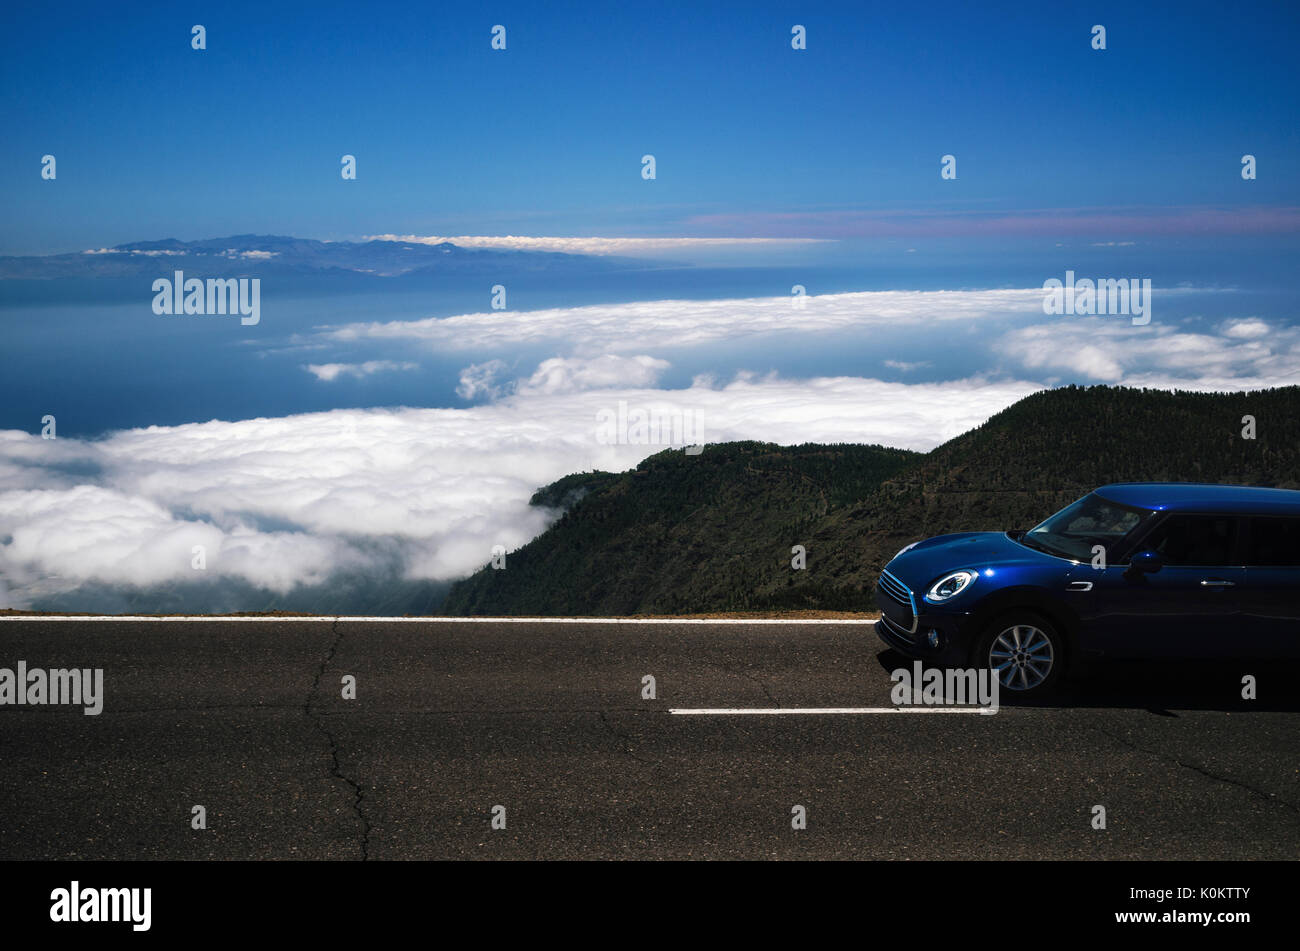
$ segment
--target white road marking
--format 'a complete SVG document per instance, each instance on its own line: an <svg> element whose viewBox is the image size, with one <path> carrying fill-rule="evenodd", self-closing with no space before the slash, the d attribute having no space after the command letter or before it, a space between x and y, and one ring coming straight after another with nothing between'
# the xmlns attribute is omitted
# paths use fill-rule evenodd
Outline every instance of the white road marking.
<svg viewBox="0 0 1300 951"><path fill-rule="evenodd" d="M983 714L990 715L997 711L991 708L975 707L944 707L912 706L910 707L846 707L824 708L720 708L670 709L669 713L675 715L808 715L853 714L940 713L959 714Z"/></svg>
<svg viewBox="0 0 1300 951"><path fill-rule="evenodd" d="M872 625L876 619L751 619L729 618L710 619L700 618L595 618L545 617L436 617L344 616L158 616L154 615L134 616L119 615L99 616L55 615L0 615L0 621L168 622L335 622L448 623L614 624L648 625L657 624L743 625Z"/></svg>

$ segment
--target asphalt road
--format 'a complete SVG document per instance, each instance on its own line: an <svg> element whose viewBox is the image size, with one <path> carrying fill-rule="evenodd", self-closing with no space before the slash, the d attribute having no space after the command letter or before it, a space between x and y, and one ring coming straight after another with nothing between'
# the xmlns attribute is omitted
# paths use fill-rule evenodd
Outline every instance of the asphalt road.
<svg viewBox="0 0 1300 951"><path fill-rule="evenodd" d="M888 707L891 669L905 662L881 646L867 624L478 622L345 620L61 621L0 619L0 667L103 667L105 708L99 717L68 707L0 706L0 859L840 858L845 859L1295 859L1300 852L1300 688L1294 667L1266 664L1114 665L1048 707L1004 707L996 716L886 714L681 716L670 708ZM1240 679L1246 672L1258 678L1259 700L1242 701ZM191 807L205 806L208 829L191 829ZM806 807L807 829L790 827L794 805ZM341 697L343 676L356 676L356 700ZM657 699L640 699L646 674L656 678ZM490 828L496 805L505 806L506 829ZM1106 808L1106 829L1091 827L1097 804Z"/></svg>

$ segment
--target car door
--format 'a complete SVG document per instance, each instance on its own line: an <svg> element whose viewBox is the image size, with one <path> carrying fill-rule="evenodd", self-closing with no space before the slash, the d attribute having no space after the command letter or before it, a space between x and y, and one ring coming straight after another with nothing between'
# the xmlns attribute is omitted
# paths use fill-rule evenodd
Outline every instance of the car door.
<svg viewBox="0 0 1300 951"><path fill-rule="evenodd" d="M1245 570L1237 564L1240 527L1233 516L1208 514L1170 513L1158 522L1138 547L1157 551L1164 563L1160 571L1138 574L1121 564L1078 574L1079 579L1092 579L1089 641L1109 655L1134 657L1159 656L1203 657L1221 655L1225 636L1242 625L1236 591L1245 581Z"/></svg>
<svg viewBox="0 0 1300 951"><path fill-rule="evenodd" d="M1245 582L1237 595L1244 618L1238 647L1244 655L1267 657L1300 657L1300 516L1252 516L1244 519L1244 540Z"/></svg>

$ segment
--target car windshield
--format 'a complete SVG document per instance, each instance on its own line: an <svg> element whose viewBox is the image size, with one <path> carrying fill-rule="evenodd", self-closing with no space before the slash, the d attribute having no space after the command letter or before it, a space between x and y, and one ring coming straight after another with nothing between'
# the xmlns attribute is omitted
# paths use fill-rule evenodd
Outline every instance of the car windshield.
<svg viewBox="0 0 1300 951"><path fill-rule="evenodd" d="M1089 494L1056 513L1028 532L1020 540L1026 545L1058 556L1080 561L1093 560L1095 546L1102 545L1108 554L1151 512L1117 504L1094 494Z"/></svg>

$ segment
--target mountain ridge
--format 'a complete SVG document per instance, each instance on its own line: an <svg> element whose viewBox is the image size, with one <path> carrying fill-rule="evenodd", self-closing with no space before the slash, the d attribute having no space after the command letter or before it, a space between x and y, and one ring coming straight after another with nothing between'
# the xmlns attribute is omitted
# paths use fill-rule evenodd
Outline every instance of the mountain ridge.
<svg viewBox="0 0 1300 951"><path fill-rule="evenodd" d="M627 257L586 255L552 251L465 248L448 241L436 244L372 239L364 241L327 241L289 236L248 234L183 241L175 238L130 242L107 248L38 256L0 256L0 280L35 280L159 276L163 271L219 265L227 277L247 272L307 274L333 270L388 278L425 272L458 271L472 273L497 269L502 266L560 272L574 269L605 271L642 266L644 262Z"/></svg>

